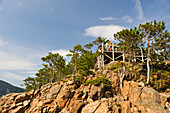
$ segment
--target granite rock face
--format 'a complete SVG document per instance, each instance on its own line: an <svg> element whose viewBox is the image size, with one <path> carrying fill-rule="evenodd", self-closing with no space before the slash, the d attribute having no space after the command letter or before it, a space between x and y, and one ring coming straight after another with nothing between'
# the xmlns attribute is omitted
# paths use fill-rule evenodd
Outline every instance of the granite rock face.
<svg viewBox="0 0 170 113"><path fill-rule="evenodd" d="M51 84L47 84L43 86L39 89L35 90L25 93L14 93L8 94L0 98L0 113L169 113L170 111L170 104L169 106L170 95L162 93L160 93L153 89L145 86L133 81L124 81L123 88L121 96L119 92L120 91L118 81L118 77L112 73L104 71L106 76L111 82L111 88L106 88L102 85L96 86L89 84L87 87L83 84L79 86L75 81L69 81L64 83L62 82L58 82ZM93 77L89 78L93 80Z"/></svg>

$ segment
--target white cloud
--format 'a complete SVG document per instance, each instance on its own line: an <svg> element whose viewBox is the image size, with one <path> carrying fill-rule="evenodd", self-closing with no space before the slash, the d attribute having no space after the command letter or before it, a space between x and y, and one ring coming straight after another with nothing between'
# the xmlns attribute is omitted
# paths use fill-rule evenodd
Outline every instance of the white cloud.
<svg viewBox="0 0 170 113"><path fill-rule="evenodd" d="M12 46L11 45L11 44L9 45L8 42L5 42L1 37L0 40L0 47L4 47L4 46L8 45L7 47L6 47L1 50L0 51L0 61L1 65L0 66L0 70L27 70L34 69L32 68L34 64L27 60L26 59L28 58L22 57L19 55L15 54L16 51L14 50L18 50L19 48L16 49L16 46L14 47L15 46L11 47L8 46ZM15 52L12 53L11 50L15 51ZM6 48L8 48L8 47L11 49L10 50Z"/></svg>
<svg viewBox="0 0 170 113"><path fill-rule="evenodd" d="M0 40L0 47L2 47L8 44L8 42L5 42L1 37Z"/></svg>
<svg viewBox="0 0 170 113"><path fill-rule="evenodd" d="M15 70L19 71L24 70L32 70L32 71L36 70L41 63L41 60L40 59L43 54L42 53L41 55L42 51L34 49L22 47L23 46L14 45L10 43L10 44L7 42L2 41L4 40L0 40L0 48L1 46L0 53L0 70ZM8 46L4 47L3 46L7 45L8 43Z"/></svg>
<svg viewBox="0 0 170 113"><path fill-rule="evenodd" d="M13 43L7 42L5 42L1 37L0 40L0 79L8 82L13 84L14 85L21 86L19 85L23 82L22 80L26 78L24 77L32 76L36 73L33 73L38 70L41 66L40 66L42 62L40 60L42 56L46 51L37 49L27 48L26 48L22 46L17 45L13 45ZM26 73L21 73L24 72Z"/></svg>
<svg viewBox="0 0 170 113"><path fill-rule="evenodd" d="M32 70L33 69L33 65L36 65L27 61L21 60L10 60L12 61L8 60L10 61L1 61L0 70Z"/></svg>
<svg viewBox="0 0 170 113"><path fill-rule="evenodd" d="M36 72L38 71L21 71L21 73L34 74L38 73Z"/></svg>
<svg viewBox="0 0 170 113"><path fill-rule="evenodd" d="M118 18L108 17L102 17L104 18L101 17L98 19L103 21L110 20L116 20Z"/></svg>
<svg viewBox="0 0 170 113"><path fill-rule="evenodd" d="M6 78L18 80L24 80L25 78L25 77L18 75L15 74L10 72L0 72L0 75L4 77L2 78Z"/></svg>
<svg viewBox="0 0 170 113"><path fill-rule="evenodd" d="M140 20L144 20L144 15L140 1L141 0L135 0L136 2L135 8L136 8L138 15L137 19Z"/></svg>
<svg viewBox="0 0 170 113"><path fill-rule="evenodd" d="M50 52L54 53L58 53L64 57L66 57L66 55L70 53L69 50L61 49L57 50L53 50Z"/></svg>
<svg viewBox="0 0 170 113"><path fill-rule="evenodd" d="M129 16L123 16L122 19L129 23L132 23L134 20Z"/></svg>
<svg viewBox="0 0 170 113"><path fill-rule="evenodd" d="M127 16L124 16L120 18L109 17L105 17L101 18L100 16L99 20L106 21L120 20L122 20L126 22L131 23L134 21L130 16L126 15Z"/></svg>
<svg viewBox="0 0 170 113"><path fill-rule="evenodd" d="M18 56L9 52L0 50L0 60L1 64L0 66L0 70L29 70L33 69L33 67L35 64L29 61L26 57L24 58L25 57L20 57L18 54Z"/></svg>
<svg viewBox="0 0 170 113"><path fill-rule="evenodd" d="M103 26L94 26L90 27L85 30L85 36L87 36L96 37L94 38L101 36L102 37L106 37L107 39L114 40L113 35L118 32L122 30L122 29L126 29L124 27L117 25L107 25Z"/></svg>

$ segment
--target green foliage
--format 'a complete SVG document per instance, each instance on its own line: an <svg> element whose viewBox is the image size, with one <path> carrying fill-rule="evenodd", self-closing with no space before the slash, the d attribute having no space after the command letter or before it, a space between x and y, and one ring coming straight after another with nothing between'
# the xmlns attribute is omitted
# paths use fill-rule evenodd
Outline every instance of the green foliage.
<svg viewBox="0 0 170 113"><path fill-rule="evenodd" d="M152 68L151 75L150 85L156 89L157 90L163 90L163 91L167 89L168 88L170 88L169 83L170 85L170 80L169 82L170 76L170 71L169 73L170 68L169 70L170 65L165 63L166 62L160 61L162 62L156 62L152 64Z"/></svg>
<svg viewBox="0 0 170 113"><path fill-rule="evenodd" d="M64 57L58 54L59 53L53 54L51 52L46 56L41 58L41 60L44 62L43 66L44 66L43 68L38 70L38 71L35 75L36 77L35 78L31 77L29 77L24 80L23 79L24 83L25 87L26 85L26 91L30 91L30 90L39 88L43 85L48 83L51 82L51 83L62 79L65 75L65 73L68 73L67 69L69 68L65 65L65 59L63 58Z"/></svg>
<svg viewBox="0 0 170 113"><path fill-rule="evenodd" d="M73 50L69 50L71 54L67 54L67 56L72 56L71 61L70 61L74 66L73 74L72 79L73 79L77 71L77 60L83 52L84 50L82 46L83 45L77 44L79 45L74 46Z"/></svg>
<svg viewBox="0 0 170 113"><path fill-rule="evenodd" d="M68 80L63 80L63 83L68 82Z"/></svg>
<svg viewBox="0 0 170 113"><path fill-rule="evenodd" d="M116 69L124 67L123 66L123 62L119 62L121 61L118 62L113 64L112 65L109 69L111 70L115 70L116 72Z"/></svg>
<svg viewBox="0 0 170 113"><path fill-rule="evenodd" d="M127 74L126 67L126 54L132 54L132 50L137 47L137 45L143 40L141 40L142 38L139 31L138 31L136 27L133 29L123 29L122 31L118 32L115 34L114 33L115 40L118 40L119 42L118 44L121 49L122 49L123 53L122 52L123 59L123 63L122 68L118 68L118 70L117 70L119 74L117 75L119 75L120 85L121 92L122 92L123 82L123 80L126 74ZM130 56L129 58L131 58ZM130 63L130 60L129 61Z"/></svg>
<svg viewBox="0 0 170 113"><path fill-rule="evenodd" d="M138 87L142 87L142 85L138 85Z"/></svg>
<svg viewBox="0 0 170 113"><path fill-rule="evenodd" d="M138 31L136 27L133 29L128 30L130 29L123 29L122 31L118 32L116 33L118 34L114 34L115 40L117 40L120 42L118 44L120 48L122 48L126 54L129 50L129 48L133 47L131 46L137 47L134 45L138 45L141 41L142 38L139 31Z"/></svg>
<svg viewBox="0 0 170 113"><path fill-rule="evenodd" d="M68 63L65 67L65 72L64 70L65 74L66 75L70 75L71 78L72 75L71 74L73 73L74 69L74 64L72 62L68 62Z"/></svg>
<svg viewBox="0 0 170 113"><path fill-rule="evenodd" d="M71 75L67 75L68 78L71 78L73 76Z"/></svg>
<svg viewBox="0 0 170 113"><path fill-rule="evenodd" d="M76 74L77 73L81 75L82 76L87 76L93 72L89 71L92 67L93 69L96 61L96 53L94 53L88 49L91 49L93 47L93 43L88 43L90 44L86 44L83 46L79 44L75 46L74 46L73 50L70 50L71 54L66 55L68 56L72 56L71 61L69 63L73 65L71 66L73 70L73 72L72 77L73 79ZM97 42L103 40L99 38L98 41L94 41L97 43ZM86 50L87 49L89 50Z"/></svg>
<svg viewBox="0 0 170 113"><path fill-rule="evenodd" d="M50 52L49 55L48 55L45 57L43 57L41 58L43 62L47 63L42 65L47 69L48 72L49 70L50 82L54 82L52 81L60 79L63 75L65 67L65 59L63 58L64 57L58 54L59 53L53 54ZM58 76L55 76L56 75Z"/></svg>
<svg viewBox="0 0 170 113"><path fill-rule="evenodd" d="M93 44L97 45L98 46L99 46L106 41L106 38L102 37L104 38L100 37L98 37L94 42L93 40Z"/></svg>
<svg viewBox="0 0 170 113"><path fill-rule="evenodd" d="M103 77L98 77L95 79L93 79L85 82L84 84L87 85L92 84L97 86L103 83L104 87L110 87L110 85L111 87L110 82L107 78Z"/></svg>
<svg viewBox="0 0 170 113"><path fill-rule="evenodd" d="M148 45L146 46L147 52L147 84L149 83L150 75L150 61L158 60L158 58L164 57L166 57L161 55L164 55L169 52L164 52L163 53L165 54L157 54L158 51L163 51L161 50L167 51L167 50L169 51L169 48L168 49L166 48L170 46L169 45L170 37L169 33L166 29L165 31L165 22L159 22L157 23L155 19L154 22L147 22L144 24L140 24L138 28L141 33L141 34L143 37L143 43L145 43Z"/></svg>
<svg viewBox="0 0 170 113"><path fill-rule="evenodd" d="M96 58L95 54L92 53L92 51L87 51L83 53L79 59L77 59L77 67L78 73L84 76L86 76L90 74L91 72L88 70L94 68L95 63L96 61L96 60L95 56Z"/></svg>
<svg viewBox="0 0 170 113"><path fill-rule="evenodd" d="M121 107L121 104L116 104L117 107Z"/></svg>
<svg viewBox="0 0 170 113"><path fill-rule="evenodd" d="M77 81L77 85L82 85L80 84L84 83L84 76L80 74L76 75L74 78L74 80Z"/></svg>
<svg viewBox="0 0 170 113"><path fill-rule="evenodd" d="M88 43L90 44L86 44L85 43L84 48L89 49L91 49L93 47L93 43Z"/></svg>
<svg viewBox="0 0 170 113"><path fill-rule="evenodd" d="M31 77L29 77L23 80L24 82L25 87L26 85L25 91L27 92L33 89L37 89L38 87L38 86L35 79Z"/></svg>

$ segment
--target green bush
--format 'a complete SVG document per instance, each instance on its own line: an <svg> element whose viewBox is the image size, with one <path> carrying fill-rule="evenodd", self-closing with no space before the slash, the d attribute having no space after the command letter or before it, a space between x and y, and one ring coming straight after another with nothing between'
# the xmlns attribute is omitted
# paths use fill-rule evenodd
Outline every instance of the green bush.
<svg viewBox="0 0 170 113"><path fill-rule="evenodd" d="M73 76L71 75L67 75L68 78L71 78Z"/></svg>
<svg viewBox="0 0 170 113"><path fill-rule="evenodd" d="M98 77L95 79L84 82L86 83L83 84L87 85L92 84L96 86L101 85L99 84L103 83L104 87L110 87L110 85L111 87L110 82L107 78L103 77Z"/></svg>
<svg viewBox="0 0 170 113"><path fill-rule="evenodd" d="M117 107L121 107L121 104L116 104Z"/></svg>
<svg viewBox="0 0 170 113"><path fill-rule="evenodd" d="M63 83L68 82L68 80L63 80Z"/></svg>

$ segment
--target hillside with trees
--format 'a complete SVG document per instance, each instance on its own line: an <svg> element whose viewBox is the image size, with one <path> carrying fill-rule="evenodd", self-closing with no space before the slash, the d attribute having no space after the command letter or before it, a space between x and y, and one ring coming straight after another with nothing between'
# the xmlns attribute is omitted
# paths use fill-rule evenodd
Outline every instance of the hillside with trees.
<svg viewBox="0 0 170 113"><path fill-rule="evenodd" d="M0 80L0 96L1 98L4 94L5 95L9 93L13 93L24 92L25 90L21 88L14 86L4 81Z"/></svg>
<svg viewBox="0 0 170 113"><path fill-rule="evenodd" d="M114 70L118 75L120 79L120 87L122 90L123 80L125 79L138 81L142 81L147 85L151 86L156 89L165 91L169 87L170 81L169 63L165 63L170 59L170 34L165 28L165 24L163 21L157 23L155 19L153 22L148 22L144 24L140 24L138 27L134 27L134 29L124 29L121 31L114 34L114 38L118 43L119 48L123 51L123 62L119 62L113 66ZM96 45L98 48L101 44L106 42L106 38L99 37L95 40L87 44L83 45L78 44L71 49L69 54L66 56L71 57L71 61L66 64L66 60L59 53L53 54L50 52L47 56L40 58L43 62L43 68L39 70L35 75L37 77L33 78L29 77L24 80L24 84L26 87L26 91L30 91L32 89L38 89L43 85L48 83L52 83L57 81L73 79L78 80L80 84L84 83L84 78L89 75L94 73L90 69L96 69L95 64L98 56L104 53L99 52L93 52L92 47ZM146 62L138 63L133 62L135 52L137 49L141 49L145 52L147 57ZM129 54L127 58L126 54Z"/></svg>

